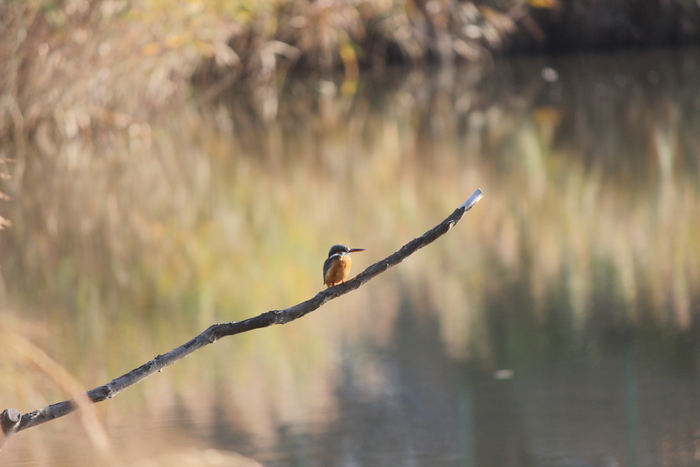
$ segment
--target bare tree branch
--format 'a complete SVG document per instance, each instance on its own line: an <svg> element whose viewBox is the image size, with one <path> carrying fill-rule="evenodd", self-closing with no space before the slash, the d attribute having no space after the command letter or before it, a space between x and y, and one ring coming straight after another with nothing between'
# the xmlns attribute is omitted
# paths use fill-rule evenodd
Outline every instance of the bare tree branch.
<svg viewBox="0 0 700 467"><path fill-rule="evenodd" d="M188 342L165 354L159 356L139 367L103 385L89 391L85 394L92 402L96 403L112 398L124 390L203 347L225 337L277 324L284 324L302 317L320 307L327 302L358 288L371 279L402 261L419 249L431 243L449 231L483 196L483 192L478 188L471 197L441 223L421 236L410 241L399 250L386 258L370 266L351 280L339 285L325 289L309 300L283 310L270 311L246 320L213 325ZM19 416L20 412L15 409L8 409L0 414L0 419L4 436L0 435L0 449L3 441L13 433L53 420L73 412L79 408L75 400L68 400L51 405Z"/></svg>

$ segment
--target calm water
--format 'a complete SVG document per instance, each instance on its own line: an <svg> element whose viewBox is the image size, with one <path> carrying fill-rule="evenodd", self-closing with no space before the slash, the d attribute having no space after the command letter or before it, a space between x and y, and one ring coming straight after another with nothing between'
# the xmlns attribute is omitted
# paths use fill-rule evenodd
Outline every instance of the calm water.
<svg viewBox="0 0 700 467"><path fill-rule="evenodd" d="M487 196L447 235L353 293L296 322L222 340L81 416L72 415L15 435L1 453L2 465L247 465L288 466L700 466L700 60L696 50L546 59L514 59L485 69L375 76L359 83L289 82L281 89L242 90L147 121L134 119L126 128L69 136L61 119L38 130L34 141L7 154L16 159L2 190L12 196L1 211L14 225L1 233L2 297L0 402L26 412L66 398L75 387L96 387L185 342L214 322L236 320L299 303L321 289L321 266L330 245L341 242L368 250L355 256L354 273L386 256L443 219L479 187Z"/></svg>

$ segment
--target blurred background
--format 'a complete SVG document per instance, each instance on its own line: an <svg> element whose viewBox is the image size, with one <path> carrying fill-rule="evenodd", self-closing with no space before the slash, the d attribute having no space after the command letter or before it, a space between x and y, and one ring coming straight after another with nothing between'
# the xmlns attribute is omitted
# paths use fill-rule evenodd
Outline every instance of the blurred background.
<svg viewBox="0 0 700 467"><path fill-rule="evenodd" d="M0 4L0 352L0 407L29 412L107 382L184 343L214 323L243 319L305 301L323 289L321 267L331 245L341 243L368 250L354 255L354 275L442 221L478 187L486 197L448 234L362 287L296 322L222 339L104 403L14 435L0 453L2 466L174 465L359 466L700 466L700 69L698 4L684 1L538 1L276 2L27 0Z"/></svg>

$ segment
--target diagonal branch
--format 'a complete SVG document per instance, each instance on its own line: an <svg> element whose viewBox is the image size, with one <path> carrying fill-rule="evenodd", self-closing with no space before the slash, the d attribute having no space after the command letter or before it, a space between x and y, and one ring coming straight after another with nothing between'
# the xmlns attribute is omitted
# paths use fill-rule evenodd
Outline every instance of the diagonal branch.
<svg viewBox="0 0 700 467"><path fill-rule="evenodd" d="M317 309L327 302L358 288L371 279L399 263L419 249L431 243L449 231L483 196L483 192L478 188L463 205L459 207L441 223L421 236L413 239L396 252L384 259L370 266L351 280L339 285L323 290L310 299L286 309L270 311L246 320L213 325L188 342L173 350L154 359L106 384L90 390L86 394L91 401L96 403L112 398L124 390L203 347L225 337L277 324L284 324L300 318ZM73 412L80 407L74 399L61 402L21 415L21 420L17 423L19 412L15 409L9 409L2 413L0 417L8 418L8 423L2 422L2 429L5 439L11 434L52 420Z"/></svg>

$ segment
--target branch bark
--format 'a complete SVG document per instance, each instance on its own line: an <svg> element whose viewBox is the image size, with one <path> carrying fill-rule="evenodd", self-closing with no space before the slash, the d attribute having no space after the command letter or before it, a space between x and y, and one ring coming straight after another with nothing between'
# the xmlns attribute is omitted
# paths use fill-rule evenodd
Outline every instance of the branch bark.
<svg viewBox="0 0 700 467"><path fill-rule="evenodd" d="M9 408L0 413L0 426L2 430L0 434L0 450L2 447L10 436L18 429L21 419L21 413L16 408Z"/></svg>
<svg viewBox="0 0 700 467"><path fill-rule="evenodd" d="M85 395L94 403L110 399L124 390L203 347L225 337L277 324L284 324L300 318L324 305L328 301L353 291L391 267L398 264L419 249L431 243L449 231L483 196L483 192L478 188L469 198L448 217L438 225L421 236L413 239L396 252L384 259L370 266L350 281L324 290L310 299L286 309L270 311L242 321L215 324L188 342L163 355L158 355L154 359L106 384L88 391ZM12 433L30 428L66 415L75 411L80 407L74 399L53 404L19 416L20 412L16 409L6 409L0 416L2 431L0 435L0 446Z"/></svg>

